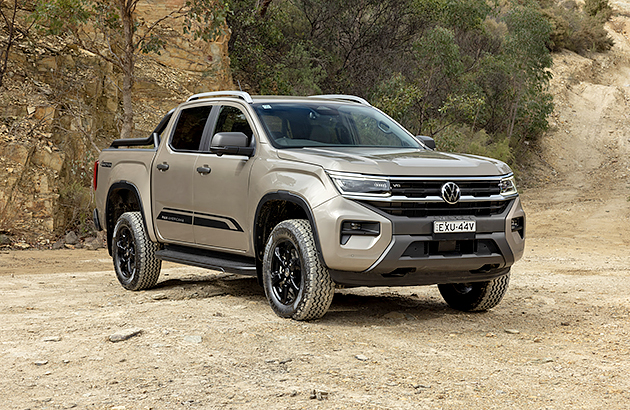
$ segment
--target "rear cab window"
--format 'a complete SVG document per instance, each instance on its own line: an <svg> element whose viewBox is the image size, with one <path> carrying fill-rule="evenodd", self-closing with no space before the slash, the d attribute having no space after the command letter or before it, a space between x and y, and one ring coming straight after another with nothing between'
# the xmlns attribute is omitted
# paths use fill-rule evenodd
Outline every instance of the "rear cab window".
<svg viewBox="0 0 630 410"><path fill-rule="evenodd" d="M200 146L208 120L208 118L213 107L212 105L199 106L188 108L182 110L178 119L169 144L172 149L176 151L182 151L187 152L200 150Z"/></svg>

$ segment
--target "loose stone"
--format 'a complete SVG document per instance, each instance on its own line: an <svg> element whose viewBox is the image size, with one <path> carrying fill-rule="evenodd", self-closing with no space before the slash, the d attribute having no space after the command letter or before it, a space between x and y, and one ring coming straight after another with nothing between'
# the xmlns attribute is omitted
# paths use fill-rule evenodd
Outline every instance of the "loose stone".
<svg viewBox="0 0 630 410"><path fill-rule="evenodd" d="M109 336L109 340L112 342L118 342L127 340L133 337L142 333L142 329L138 328L132 328L130 329L122 330Z"/></svg>
<svg viewBox="0 0 630 410"><path fill-rule="evenodd" d="M197 344L202 343L202 336L190 335L188 336L184 336L184 341L189 343L193 343Z"/></svg>

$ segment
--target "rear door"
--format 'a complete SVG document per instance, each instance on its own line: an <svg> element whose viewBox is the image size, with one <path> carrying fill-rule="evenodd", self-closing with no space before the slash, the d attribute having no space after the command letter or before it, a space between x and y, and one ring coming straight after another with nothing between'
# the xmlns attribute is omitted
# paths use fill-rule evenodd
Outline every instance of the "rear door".
<svg viewBox="0 0 630 410"><path fill-rule="evenodd" d="M182 109L169 139L166 144L162 144L153 163L152 180L153 212L158 237L167 242L194 243L193 230L193 206L192 183L194 168L199 152L203 137L208 131L209 118L213 107L209 105L200 105Z"/></svg>
<svg viewBox="0 0 630 410"><path fill-rule="evenodd" d="M206 143L205 152L201 152L196 159L195 171L193 175L194 231L195 240L197 244L229 251L247 251L249 247L251 208L248 197L250 173L255 158L241 155L218 155L207 152L210 145L210 136L220 132L242 132L250 138L250 145L255 144L252 122L247 111L237 106L225 104L216 108L216 124Z"/></svg>

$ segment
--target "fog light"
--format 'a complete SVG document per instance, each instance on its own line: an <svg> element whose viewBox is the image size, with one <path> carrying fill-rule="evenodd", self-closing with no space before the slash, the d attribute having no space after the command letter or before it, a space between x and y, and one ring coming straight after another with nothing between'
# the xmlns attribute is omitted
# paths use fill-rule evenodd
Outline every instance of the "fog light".
<svg viewBox="0 0 630 410"><path fill-rule="evenodd" d="M513 218L511 221L511 231L514 232L518 232L522 239L524 235L524 218L522 217L516 217L518 218Z"/></svg>
<svg viewBox="0 0 630 410"><path fill-rule="evenodd" d="M380 222L358 221L343 221L341 227L341 236L340 241L342 245L346 244L352 235L357 235L378 236L380 233Z"/></svg>

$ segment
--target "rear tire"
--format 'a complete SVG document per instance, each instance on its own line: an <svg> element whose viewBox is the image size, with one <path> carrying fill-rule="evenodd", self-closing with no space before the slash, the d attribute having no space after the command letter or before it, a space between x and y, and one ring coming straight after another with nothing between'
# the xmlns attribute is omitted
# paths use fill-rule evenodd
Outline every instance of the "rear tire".
<svg viewBox="0 0 630 410"><path fill-rule="evenodd" d="M263 284L267 298L273 310L278 316L298 320L310 320L322 317L326 312L331 304L334 294L334 283L327 268L321 260L317 252L311 226L307 220L287 220L278 224L272 231L266 245L263 260Z"/></svg>
<svg viewBox="0 0 630 410"><path fill-rule="evenodd" d="M157 283L161 268L161 261L155 257L155 252L159 249L159 245L153 242L148 238L140 212L126 212L121 215L114 228L112 246L112 255L117 278L125 289L137 291L152 288Z"/></svg>
<svg viewBox="0 0 630 410"><path fill-rule="evenodd" d="M494 307L500 303L508 288L510 276L509 269L508 273L491 281L466 283L448 284L439 284L438 288L442 296L449 306L460 311L485 311Z"/></svg>

